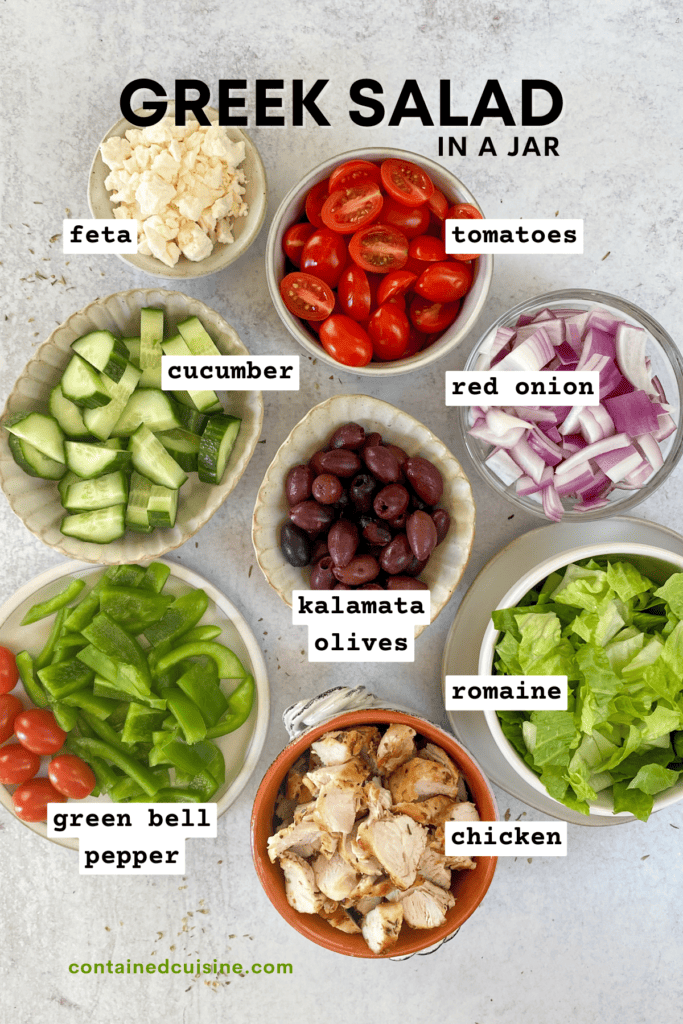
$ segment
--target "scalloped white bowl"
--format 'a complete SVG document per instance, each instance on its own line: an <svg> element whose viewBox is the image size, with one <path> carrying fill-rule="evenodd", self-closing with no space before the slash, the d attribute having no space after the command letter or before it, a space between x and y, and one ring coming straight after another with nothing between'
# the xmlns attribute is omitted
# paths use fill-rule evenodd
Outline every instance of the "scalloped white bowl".
<svg viewBox="0 0 683 1024"><path fill-rule="evenodd" d="M444 490L440 504L451 514L451 527L444 541L436 548L420 578L428 585L431 592L431 622L435 619L451 597L463 574L470 557L475 528L475 506L469 482L461 466L449 450L427 427L405 412L383 401L364 395L337 395L313 407L295 427L280 447L266 473L258 493L254 511L252 538L258 563L267 580L287 605L292 605L292 591L306 586L306 578L302 570L291 566L282 555L279 544L279 530L287 518L289 509L284 492L285 480L290 467L309 460L323 445L338 426L350 421L360 422L368 432L378 431L389 441L400 446L410 455L420 455L432 461L442 473ZM426 627L416 627L416 637Z"/></svg>
<svg viewBox="0 0 683 1024"><path fill-rule="evenodd" d="M5 430L0 430L0 483L12 509L32 533L49 546L72 558L94 563L113 564L156 558L189 540L224 502L244 473L260 436L263 417L263 403L260 391L230 392L225 411L242 418L242 425L222 482L216 486L200 482L196 474L191 475L180 491L177 522L172 530L156 530L150 534L127 533L120 540L104 545L86 542L64 536L60 531L60 523L65 514L55 482L28 476L12 459ZM3 418L28 410L46 411L50 390L58 383L70 357L72 341L91 330L102 329L129 336L139 334L139 310L145 306L162 306L165 311L166 330L172 330L179 321L191 315L198 316L222 353L237 355L249 354L233 328L216 312L202 302L181 293L159 289L133 289L96 300L70 317L50 335L24 369L6 403Z"/></svg>

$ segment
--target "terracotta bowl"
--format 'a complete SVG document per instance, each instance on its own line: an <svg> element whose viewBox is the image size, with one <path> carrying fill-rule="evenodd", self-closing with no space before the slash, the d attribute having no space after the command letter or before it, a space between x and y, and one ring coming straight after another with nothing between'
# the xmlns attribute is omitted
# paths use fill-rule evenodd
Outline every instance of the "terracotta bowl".
<svg viewBox="0 0 683 1024"><path fill-rule="evenodd" d="M279 790L291 766L312 743L328 731L363 725L405 724L416 730L417 734L443 748L463 773L471 798L476 805L482 820L498 820L498 812L492 789L475 761L453 737L421 717L392 710L367 709L341 714L311 729L285 747L267 771L256 795L252 814L251 829L252 854L258 876L270 901L285 920L302 935L326 949L349 956L377 959L377 955L371 952L361 934L348 935L335 929L319 916L299 913L290 906L286 899L283 873L278 863L271 863L267 853L267 840L274 831L274 810ZM455 906L449 909L443 926L427 930L415 930L404 925L397 943L383 958L403 957L437 946L452 936L475 911L483 899L491 883L496 865L496 857L477 858L477 868L472 871L453 872L452 891L456 899Z"/></svg>

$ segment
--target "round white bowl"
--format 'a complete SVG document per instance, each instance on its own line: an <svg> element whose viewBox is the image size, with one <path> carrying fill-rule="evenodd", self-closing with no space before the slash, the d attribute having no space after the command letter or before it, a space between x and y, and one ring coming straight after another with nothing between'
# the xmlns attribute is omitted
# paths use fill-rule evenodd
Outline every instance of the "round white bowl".
<svg viewBox="0 0 683 1024"><path fill-rule="evenodd" d="M405 412L383 401L364 395L339 395L325 401L311 409L294 428L278 450L265 476L257 496L253 519L252 538L258 563L267 580L286 604L292 605L292 591L307 587L307 579L301 569L292 566L284 558L279 545L280 527L287 521L289 509L284 490L285 479L290 468L309 459L323 445L338 426L351 421L362 423L367 432L378 431L388 441L401 447L410 455L420 455L432 461L441 471L445 490L439 504L451 514L451 526L445 539L434 551L421 577L431 591L431 622L435 619L451 597L463 574L469 559L474 537L475 507L470 484L459 463L443 443L425 426ZM426 627L416 627L416 637Z"/></svg>
<svg viewBox="0 0 683 1024"><path fill-rule="evenodd" d="M232 142L244 141L246 156L240 167L246 178L244 199L248 205L248 214L233 221L233 243L215 243L212 252L203 260L194 263L182 254L174 267L168 267L155 257L138 254L117 254L119 258L133 267L158 278L184 280L207 276L221 271L241 257L255 240L264 221L267 204L267 186L265 170L259 152L249 136L238 128L226 127L225 131ZM89 174L88 187L88 204L93 217L97 219L113 219L115 206L104 183L110 172L103 160L98 146ZM123 137L126 131L136 127L123 117L102 138L101 143L114 136ZM206 107L208 117L218 117L218 110ZM175 102L168 102L168 115L173 116L175 109Z"/></svg>
<svg viewBox="0 0 683 1024"><path fill-rule="evenodd" d="M127 533L119 540L103 545L86 542L64 536L59 529L65 512L55 482L28 476L15 462L11 455L5 430L0 430L0 484L12 508L29 530L46 544L72 558L95 563L115 564L155 558L183 544L210 518L233 490L246 468L260 436L263 417L263 403L260 391L238 391L230 393L226 411L242 418L242 425L221 484L216 486L200 482L196 474L191 475L180 491L177 520L174 529L154 531L150 534ZM71 316L50 335L24 369L6 403L2 419L23 411L46 411L51 389L58 383L71 355L70 343L93 329L106 329L120 335L134 336L139 333L139 311L146 306L164 307L166 332L191 314L198 316L222 353L248 356L248 351L234 330L220 315L200 301L180 293L155 289L137 289L115 294L95 301Z"/></svg>
<svg viewBox="0 0 683 1024"><path fill-rule="evenodd" d="M328 177L333 169L347 160L362 159L376 162L391 158L408 159L424 168L434 183L446 196L450 203L468 203L480 208L475 198L460 180L443 167L421 155L402 150L382 148L369 148L350 151L328 159L307 173L284 197L271 223L266 248L266 274L271 297L280 318L290 333L309 354L328 363L337 370L372 377L382 377L410 372L431 364L458 346L470 332L482 311L489 291L493 270L493 256L483 255L476 261L473 285L464 299L457 318L432 345L411 357L390 362L371 363L363 367L348 367L338 362L328 355L310 331L286 307L280 294L279 285L285 274L285 259L282 242L285 231L300 219L304 210L306 195L314 185Z"/></svg>
<svg viewBox="0 0 683 1024"><path fill-rule="evenodd" d="M248 720L240 729L215 741L225 757L226 767L226 781L214 798L219 816L235 801L256 768L266 737L269 715L269 686L265 662L256 638L242 614L229 599L203 577L180 565L169 563L170 573L164 592L176 596L201 588L209 597L209 605L202 622L223 627L218 641L231 648L254 677L256 690L255 703ZM0 644L14 651L26 649L34 653L40 650L47 640L53 621L51 616L25 627L20 626L22 618L33 604L48 599L63 590L66 577L86 579L87 585L94 584L105 569L76 561L71 561L52 568L27 583L0 607ZM48 837L45 822L21 822L34 832L62 846L78 850L78 838ZM0 803L14 815L11 793L16 787L0 786ZM31 706L20 682L13 692ZM109 796L87 798L88 802L110 803ZM43 759L40 775L46 775L47 759Z"/></svg>
<svg viewBox="0 0 683 1024"><path fill-rule="evenodd" d="M549 557L521 576L495 606L500 609L516 606L528 592L551 573L582 559L610 557L631 562L645 575L662 584L672 573L683 571L683 555L650 544L628 543L622 542L587 544ZM493 740L511 769L528 785L558 807L558 817L564 817L559 808L565 809L563 805L550 796L538 776L525 763L505 736L495 710L486 710L484 715ZM493 671L494 650L500 634L490 620L484 634L480 650L478 669L480 675L490 676ZM604 816L631 819L632 815L627 812L614 813L610 789L597 793L597 799L590 803L590 816ZM654 797L653 812L671 805L683 799L683 778L675 786Z"/></svg>

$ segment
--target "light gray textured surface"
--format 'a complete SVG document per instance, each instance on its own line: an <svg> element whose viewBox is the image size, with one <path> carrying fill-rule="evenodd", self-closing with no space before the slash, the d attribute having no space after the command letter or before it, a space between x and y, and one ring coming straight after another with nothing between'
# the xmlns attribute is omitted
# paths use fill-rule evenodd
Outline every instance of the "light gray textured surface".
<svg viewBox="0 0 683 1024"><path fill-rule="evenodd" d="M514 129L469 130L470 153L490 133L501 155L443 159L468 184L489 216L585 218L584 256L499 258L481 327L524 297L559 287L595 287L628 297L650 311L676 338L683 315L680 284L681 15L673 0L584 5L572 0L465 3L460 0L328 4L287 0L280 4L121 0L108 6L93 0L9 0L0 11L3 46L2 342L0 384L3 400L33 349L58 323L99 295L151 283L112 257L63 257L58 237L64 215L87 216L86 180L95 145L118 116L118 97L126 81L148 75L170 88L174 78L199 77L215 88L218 78L330 78L321 102L332 128L252 129L267 169L270 188L269 217L294 180L321 159L368 143L399 146L437 158L438 127L358 128L348 118L348 86L355 78L376 77L393 100L404 78L416 77L436 109L439 77L452 79L455 112L471 114L486 79L499 78L516 113L521 78L549 78L563 90L566 112L548 133L559 137L559 158L505 157ZM484 905L453 942L434 955L397 964L348 961L309 944L285 925L265 898L252 868L247 826L258 779L286 740L279 714L292 701L349 677L344 667L312 668L299 655L306 637L261 577L250 546L250 519L257 487L279 443L309 407L334 392L364 390L357 377L303 360L300 394L267 395L263 442L228 504L173 558L205 575L239 605L261 639L271 675L273 713L267 747L253 780L219 826L219 840L188 844L187 878L80 878L74 855L32 835L4 812L0 824L3 876L1 1017L9 1021L84 1024L276 1019L281 1022L420 1019L475 1024L561 1021L648 1024L675 1016L680 1006L681 854L681 809L612 829L569 828L570 855L566 859L503 859ZM299 352L270 306L262 264L267 226L248 255L223 275L180 286L224 314L253 353ZM372 688L444 723L438 669L459 594L418 642L416 665L360 670ZM166 958L293 963L293 976L233 977L215 987L187 977L71 976L69 962ZM441 361L434 370L371 387L373 394L400 405L428 425L466 462L453 411L442 407L443 370L462 366L462 357ZM1 500L2 588L6 595L59 559L14 518ZM473 480L479 509L475 549L462 588L504 543L538 522L510 512ZM637 514L678 528L683 510L680 470ZM500 809L515 818L527 809L499 792Z"/></svg>

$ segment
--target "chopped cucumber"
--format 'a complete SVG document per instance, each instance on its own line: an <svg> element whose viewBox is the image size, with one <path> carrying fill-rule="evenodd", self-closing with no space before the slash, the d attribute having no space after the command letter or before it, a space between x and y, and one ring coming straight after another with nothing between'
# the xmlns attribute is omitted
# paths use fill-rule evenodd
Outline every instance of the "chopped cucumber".
<svg viewBox="0 0 683 1024"><path fill-rule="evenodd" d="M160 387L162 345L164 326L164 310L155 308L143 308L140 312L140 369L142 373L141 387Z"/></svg>
<svg viewBox="0 0 683 1024"><path fill-rule="evenodd" d="M220 356L221 353L206 330L196 316L192 316L178 324L178 331L187 345L192 355L199 355Z"/></svg>
<svg viewBox="0 0 683 1024"><path fill-rule="evenodd" d="M26 441L44 455L57 462L65 463L64 435L57 421L51 416L35 412L18 414L5 424L8 431L12 434Z"/></svg>
<svg viewBox="0 0 683 1024"><path fill-rule="evenodd" d="M141 372L134 367L132 363L126 363L126 369L117 383L111 382L107 377L103 377L103 381L111 399L107 405L93 409L85 409L83 418L90 433L103 440L107 440L113 431L141 378Z"/></svg>
<svg viewBox="0 0 683 1024"><path fill-rule="evenodd" d="M88 362L95 370L99 371L115 382L119 381L123 375L128 364L128 351L124 343L107 330L96 330L85 335L73 342L71 347L80 357Z"/></svg>
<svg viewBox="0 0 683 1024"><path fill-rule="evenodd" d="M152 485L148 505L148 517L151 527L170 528L175 527L178 503L178 491L158 485Z"/></svg>
<svg viewBox="0 0 683 1024"><path fill-rule="evenodd" d="M77 405L86 408L94 408L105 405L111 400L101 376L92 366L75 353L62 376L61 385L64 396Z"/></svg>
<svg viewBox="0 0 683 1024"><path fill-rule="evenodd" d="M65 535L81 540L101 544L109 543L122 537L125 531L125 505L121 504L107 508L65 516L61 525L61 532Z"/></svg>
<svg viewBox="0 0 683 1024"><path fill-rule="evenodd" d="M66 474L66 464L58 462L45 455L27 441L13 434L9 434L9 441L10 452L16 462L29 476L52 480L60 480Z"/></svg>
<svg viewBox="0 0 683 1024"><path fill-rule="evenodd" d="M71 438L82 439L92 436L84 421L82 409L65 397L59 384L51 390L48 406L49 412L57 421L64 434Z"/></svg>
<svg viewBox="0 0 683 1024"><path fill-rule="evenodd" d="M187 475L146 425L142 423L130 438L129 449L132 455L132 463L137 472L147 477L155 483L176 490L188 479Z"/></svg>
<svg viewBox="0 0 683 1024"><path fill-rule="evenodd" d="M173 396L182 404L201 412L218 411L223 411L217 395L213 390L190 390L188 391L174 391ZM163 353L169 355L188 356L193 354L181 335L178 334L162 344Z"/></svg>
<svg viewBox="0 0 683 1024"><path fill-rule="evenodd" d="M148 508L149 498L153 485L152 481L133 470L131 475L127 507L126 508L125 519L127 527L137 532L150 533L153 529L149 521Z"/></svg>
<svg viewBox="0 0 683 1024"><path fill-rule="evenodd" d="M181 428L157 433L158 438L166 449L186 472L198 471L198 455L201 438L196 434Z"/></svg>
<svg viewBox="0 0 683 1024"><path fill-rule="evenodd" d="M90 479L128 467L131 460L130 452L113 449L110 445L67 441L65 445L67 465L69 469L83 479Z"/></svg>
<svg viewBox="0 0 683 1024"><path fill-rule="evenodd" d="M87 511L106 508L126 502L128 495L128 485L124 472L118 471L91 479L79 480L69 485L63 504L66 509L72 511Z"/></svg>
<svg viewBox="0 0 683 1024"><path fill-rule="evenodd" d="M112 431L115 436L131 436L139 426L144 423L154 432L168 430L182 426L176 411L175 405L166 393L158 389L137 389L131 396Z"/></svg>
<svg viewBox="0 0 683 1024"><path fill-rule="evenodd" d="M226 465L233 448L241 426L241 421L238 417L223 415L217 415L210 418L201 438L198 457L198 471L199 479L203 482L219 484L222 479Z"/></svg>

